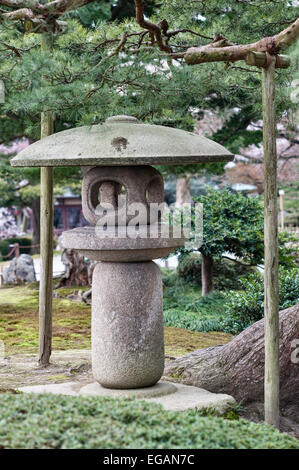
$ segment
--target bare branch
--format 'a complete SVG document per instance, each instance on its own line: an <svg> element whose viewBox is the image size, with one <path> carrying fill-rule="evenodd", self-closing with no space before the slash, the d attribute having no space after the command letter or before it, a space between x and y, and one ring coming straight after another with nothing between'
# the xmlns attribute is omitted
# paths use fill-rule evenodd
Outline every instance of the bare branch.
<svg viewBox="0 0 299 470"><path fill-rule="evenodd" d="M201 63L222 61L227 62L234 62L240 60L245 60L246 56L249 52L266 52L272 55L278 55L281 49L284 49L296 41L299 35L299 17L289 26L279 33L271 37L265 37L254 43L245 45L237 45L232 43L222 35L217 35L210 44L198 47L193 47L189 48L185 51L175 53L169 45L169 38L183 32L187 32L193 34L203 37L200 33L196 33L188 29L168 31L169 26L165 19L156 24L144 18L144 0L135 0L136 8L136 22L143 28L149 31L153 40L152 43L156 42L161 51L168 53L174 59L184 58L187 64L192 65ZM163 43L163 34L167 39Z"/></svg>
<svg viewBox="0 0 299 470"><path fill-rule="evenodd" d="M168 24L166 20L162 20L159 24L152 23L144 18L144 11L145 5L144 0L135 0L136 8L136 20L139 25L150 32L152 38L152 42L156 41L160 49L161 50L167 53L172 53L171 47L164 43L162 37L162 32L166 33L168 29Z"/></svg>
<svg viewBox="0 0 299 470"><path fill-rule="evenodd" d="M9 12L2 15L7 18L12 20L27 19L33 20L35 17L35 16L32 10L28 8L23 8L15 11Z"/></svg>
<svg viewBox="0 0 299 470"><path fill-rule="evenodd" d="M25 9L29 9L33 12L37 13L41 13L45 11L46 10L46 6L35 0L30 0L26 1L20 0L0 0L0 5L6 6L11 8L14 10Z"/></svg>
<svg viewBox="0 0 299 470"><path fill-rule="evenodd" d="M282 49L288 47L298 39L299 35L299 16L290 26L273 37L274 42L276 46Z"/></svg>
<svg viewBox="0 0 299 470"><path fill-rule="evenodd" d="M186 63L190 65L198 64L206 62L215 62L219 61L232 62L239 60L245 60L247 53L252 51L255 52L267 52L273 55L277 55L281 49L285 48L295 42L299 35L299 17L295 22L287 28L276 35L269 37L265 37L254 43L245 45L231 45L215 41L205 46L188 48L184 56Z"/></svg>
<svg viewBox="0 0 299 470"><path fill-rule="evenodd" d="M51 17L52 24L60 16L66 12L86 5L95 1L96 0L54 0L46 4L41 4L40 2L33 0L26 1L20 0L0 0L0 5L10 7L13 11L11 12L3 13L3 16L13 20L26 19L35 20L41 23Z"/></svg>
<svg viewBox="0 0 299 470"><path fill-rule="evenodd" d="M48 12L53 13L54 10L56 13L60 15L66 12L74 9L79 8L95 1L96 0L52 0L54 1L50 2L46 5L44 5L46 8Z"/></svg>
<svg viewBox="0 0 299 470"><path fill-rule="evenodd" d="M20 51L15 47L9 44L2 42L2 43L5 47L5 48L10 50L14 52L19 58L22 57Z"/></svg>

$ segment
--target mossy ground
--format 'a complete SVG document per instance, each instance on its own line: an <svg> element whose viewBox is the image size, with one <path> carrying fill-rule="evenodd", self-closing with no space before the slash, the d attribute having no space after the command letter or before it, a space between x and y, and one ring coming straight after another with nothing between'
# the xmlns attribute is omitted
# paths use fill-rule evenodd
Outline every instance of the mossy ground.
<svg viewBox="0 0 299 470"><path fill-rule="evenodd" d="M0 288L0 338L5 344L5 352L9 355L19 353L33 353L37 351L38 345L38 283L33 283L26 286ZM53 298L53 350L90 349L91 317L90 313L91 307L81 302L77 303L70 300L66 297L74 292L74 288L55 289L55 294L59 298ZM165 327L165 343L167 355L178 356L194 350L228 342L233 336L219 332L203 332L191 331L183 328ZM191 302L200 296L200 292L186 286L185 292L180 291L183 297ZM170 294L167 287L163 290L166 297L165 302L169 302ZM196 316L200 317L200 312L195 311ZM203 315L207 315L204 311Z"/></svg>
<svg viewBox="0 0 299 470"><path fill-rule="evenodd" d="M4 341L6 354L25 353L36 352L38 345L38 305L39 293L37 283L33 283L27 286L24 286L0 289L0 339ZM86 349L90 347L90 307L82 303L76 303L66 298L68 294L72 293L74 289L59 289L57 292L61 298L53 298L53 349Z"/></svg>

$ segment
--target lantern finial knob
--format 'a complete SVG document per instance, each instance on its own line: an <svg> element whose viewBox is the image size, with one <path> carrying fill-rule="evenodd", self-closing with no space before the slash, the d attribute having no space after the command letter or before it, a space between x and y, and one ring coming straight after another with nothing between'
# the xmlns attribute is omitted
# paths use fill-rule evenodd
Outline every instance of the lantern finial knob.
<svg viewBox="0 0 299 470"><path fill-rule="evenodd" d="M105 122L108 123L140 123L140 122L136 117L125 115L117 115L107 118Z"/></svg>

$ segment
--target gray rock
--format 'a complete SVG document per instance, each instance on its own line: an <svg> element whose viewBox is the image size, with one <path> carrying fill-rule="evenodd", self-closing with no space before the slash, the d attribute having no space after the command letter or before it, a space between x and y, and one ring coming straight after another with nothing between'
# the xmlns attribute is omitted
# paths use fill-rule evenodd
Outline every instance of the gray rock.
<svg viewBox="0 0 299 470"><path fill-rule="evenodd" d="M92 294L92 369L94 378L103 386L108 388L125 389L145 387L154 385L161 378L164 368L164 347L162 305L162 283L160 270L154 262L150 261L135 263L117 263L101 262L96 265L93 275Z"/></svg>
<svg viewBox="0 0 299 470"><path fill-rule="evenodd" d="M33 260L31 256L27 254L23 254L18 257L16 257L12 260L9 267L4 268L3 273L3 280L4 284L17 284L36 281L36 277Z"/></svg>
<svg viewBox="0 0 299 470"><path fill-rule="evenodd" d="M151 387L129 390L118 390L105 388L96 383L90 383L84 386L79 382L70 382L57 384L35 385L31 385L16 389L25 393L48 393L78 396L103 396L113 398L122 397L140 399L152 403L160 404L164 409L174 411L185 411L190 409L201 410L211 409L216 413L221 415L236 407L236 401L232 396L225 394L220 394L212 393L204 389L192 386L188 386L181 384L174 384L166 381L162 381Z"/></svg>

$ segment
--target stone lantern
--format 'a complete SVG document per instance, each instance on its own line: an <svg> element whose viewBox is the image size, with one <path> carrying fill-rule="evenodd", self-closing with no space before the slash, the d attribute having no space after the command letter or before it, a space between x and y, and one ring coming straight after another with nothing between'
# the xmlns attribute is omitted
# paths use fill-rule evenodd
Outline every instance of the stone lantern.
<svg viewBox="0 0 299 470"><path fill-rule="evenodd" d="M114 116L106 120L104 124L74 128L51 135L31 145L10 161L13 166L80 166L83 170L82 197L83 213L90 226L76 228L62 233L62 244L64 248L73 249L96 261L92 283L92 368L94 379L101 387L113 389L136 389L155 385L162 376L164 368L164 352L162 306L162 285L160 269L152 260L163 257L184 244L185 239L172 233L167 237L161 236L159 211L151 213L151 206L163 204L164 198L163 177L152 165L181 165L201 163L225 162L233 160L233 155L217 143L193 133L162 126L145 124L130 116ZM132 208L141 208L137 228L134 224L135 212ZM136 234L132 237L127 236L127 229L133 226ZM156 236L152 237L149 232L154 225L158 226Z"/></svg>

